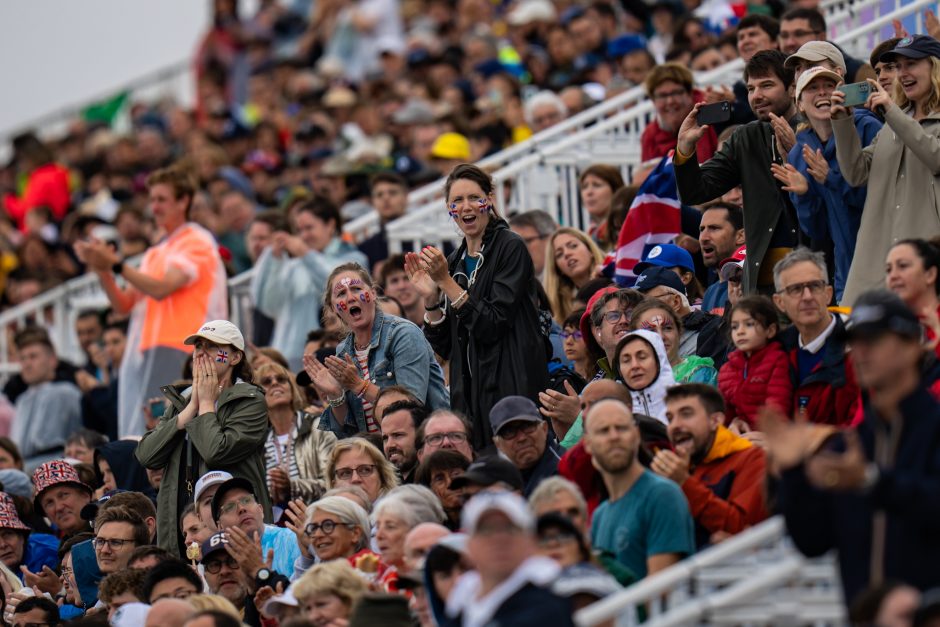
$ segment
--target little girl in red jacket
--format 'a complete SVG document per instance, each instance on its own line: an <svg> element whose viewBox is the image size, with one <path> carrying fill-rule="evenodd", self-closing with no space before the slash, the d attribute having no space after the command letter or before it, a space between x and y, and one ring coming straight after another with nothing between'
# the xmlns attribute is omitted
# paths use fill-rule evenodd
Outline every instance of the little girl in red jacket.
<svg viewBox="0 0 940 627"><path fill-rule="evenodd" d="M736 349L719 371L718 386L726 402L726 414L729 424L736 419L746 422L749 430L755 428L758 410L765 405L774 404L787 415L791 415L793 402L793 384L790 376L788 356L775 337L779 328L776 309L770 299L764 296L749 296L740 299L732 309L731 318L731 336Z"/></svg>

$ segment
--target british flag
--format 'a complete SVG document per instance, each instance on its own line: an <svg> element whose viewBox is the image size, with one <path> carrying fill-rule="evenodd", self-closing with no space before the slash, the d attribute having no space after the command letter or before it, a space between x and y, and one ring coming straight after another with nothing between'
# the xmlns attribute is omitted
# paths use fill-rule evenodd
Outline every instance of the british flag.
<svg viewBox="0 0 940 627"><path fill-rule="evenodd" d="M643 183L630 207L620 232L617 245L614 279L619 287L631 287L637 278L632 269L644 256L649 249L658 244L671 242L681 231L681 204L678 197L672 157L671 153L664 157Z"/></svg>

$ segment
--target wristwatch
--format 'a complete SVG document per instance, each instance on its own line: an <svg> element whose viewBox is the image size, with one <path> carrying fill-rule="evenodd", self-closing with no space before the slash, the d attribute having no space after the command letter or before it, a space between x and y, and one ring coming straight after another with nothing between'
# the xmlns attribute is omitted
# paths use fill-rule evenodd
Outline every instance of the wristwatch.
<svg viewBox="0 0 940 627"><path fill-rule="evenodd" d="M272 573L269 569L265 568L260 568L257 572L255 577L256 583L259 588L265 586L270 585L272 577Z"/></svg>
<svg viewBox="0 0 940 627"><path fill-rule="evenodd" d="M123 273L124 265L124 260L120 260L113 264L111 268L113 273L117 276L119 276Z"/></svg>

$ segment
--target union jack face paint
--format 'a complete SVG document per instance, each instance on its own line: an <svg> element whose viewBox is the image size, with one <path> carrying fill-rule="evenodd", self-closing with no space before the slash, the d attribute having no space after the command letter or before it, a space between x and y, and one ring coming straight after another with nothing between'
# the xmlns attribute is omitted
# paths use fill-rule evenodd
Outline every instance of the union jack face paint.
<svg viewBox="0 0 940 627"><path fill-rule="evenodd" d="M451 218L455 220L458 218L457 205L457 203L450 203L448 213Z"/></svg>
<svg viewBox="0 0 940 627"><path fill-rule="evenodd" d="M482 213L485 213L489 211L489 205L488 201L485 197L479 199L478 202L479 211Z"/></svg>
<svg viewBox="0 0 940 627"><path fill-rule="evenodd" d="M229 358L227 351L219 349L216 356L215 361L219 363L227 363Z"/></svg>

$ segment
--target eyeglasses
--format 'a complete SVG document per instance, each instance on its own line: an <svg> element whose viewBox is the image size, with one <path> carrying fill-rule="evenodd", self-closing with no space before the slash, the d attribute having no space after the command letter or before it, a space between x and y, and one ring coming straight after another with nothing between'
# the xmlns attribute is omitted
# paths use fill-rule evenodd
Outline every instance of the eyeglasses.
<svg viewBox="0 0 940 627"><path fill-rule="evenodd" d="M226 503L220 507L220 514L228 514L233 512L240 507L247 507L256 503L255 497L251 495L245 495L231 502Z"/></svg>
<svg viewBox="0 0 940 627"><path fill-rule="evenodd" d="M570 533L564 532L559 532L552 534L541 534L538 539L538 544L543 547L555 545L567 544L576 541L576 537Z"/></svg>
<svg viewBox="0 0 940 627"><path fill-rule="evenodd" d="M288 378L282 375L271 375L271 376L261 379L260 382L263 387L272 386L270 385L280 384L282 385L288 383Z"/></svg>
<svg viewBox="0 0 940 627"><path fill-rule="evenodd" d="M446 437L449 440L454 444L461 444L467 441L467 434L460 432L449 432L445 433L434 434L426 436L425 443L435 447L442 445Z"/></svg>
<svg viewBox="0 0 940 627"><path fill-rule="evenodd" d="M567 340L572 338L576 340L580 340L584 337L581 331L574 331L570 332L564 331L559 334L563 340Z"/></svg>
<svg viewBox="0 0 940 627"><path fill-rule="evenodd" d="M523 422L520 421L516 423L511 423L501 428L497 434L501 439L508 440L513 440L521 433L525 435L530 435L536 431L541 422L531 422L527 421Z"/></svg>
<svg viewBox="0 0 940 627"><path fill-rule="evenodd" d="M119 550L129 543L134 544L136 542L132 539L121 539L117 538L113 539L97 537L92 540L93 548L97 550L102 550L106 545L112 550Z"/></svg>
<svg viewBox="0 0 940 627"><path fill-rule="evenodd" d="M617 324L621 319L625 319L629 324L631 316L631 311L620 310L616 311L611 311L604 314L603 320L611 324Z"/></svg>
<svg viewBox="0 0 940 627"><path fill-rule="evenodd" d="M238 562L233 557L229 556L227 558L218 560L213 560L206 562L202 562L206 571L212 574L216 574L220 572L223 564L227 565L229 569L236 570L240 568Z"/></svg>
<svg viewBox="0 0 940 627"><path fill-rule="evenodd" d="M822 293L828 283L822 280L815 280L789 285L778 291L778 293L785 293L791 297L800 297L808 287L812 295L818 295Z"/></svg>
<svg viewBox="0 0 940 627"><path fill-rule="evenodd" d="M377 468L375 464L364 464L353 468L346 468L336 469L334 472L334 477L339 480L344 481L349 481L352 477L353 473L355 473L361 478L366 478L370 476L375 472Z"/></svg>
<svg viewBox="0 0 940 627"><path fill-rule="evenodd" d="M326 535L331 535L337 526L344 526L348 528L352 528L351 524L341 522L337 522L330 519L326 519L321 523L310 523L305 526L305 533L309 536L313 536L319 529Z"/></svg>
<svg viewBox="0 0 940 627"><path fill-rule="evenodd" d="M653 94L653 100L661 102L665 101L671 98L680 98L688 94L687 90L682 89L666 92Z"/></svg>

